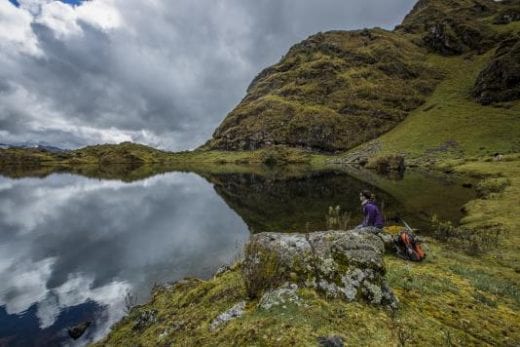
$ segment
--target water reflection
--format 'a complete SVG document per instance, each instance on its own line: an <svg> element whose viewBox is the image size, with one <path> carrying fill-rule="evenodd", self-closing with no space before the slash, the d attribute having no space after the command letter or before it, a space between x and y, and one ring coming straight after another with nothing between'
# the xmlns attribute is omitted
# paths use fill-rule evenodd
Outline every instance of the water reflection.
<svg viewBox="0 0 520 347"><path fill-rule="evenodd" d="M0 338L14 346L54 344L58 341L67 341L64 328L86 319L93 320L95 325L75 344L83 344L103 336L111 325L123 315L125 294L130 291L139 301L147 297L153 284L172 281L185 276L208 276L218 265L231 261L248 237L247 226L214 192L210 184L194 174L170 173L130 184L116 181L101 181L69 175L52 175L43 180L39 179L12 180L0 177L0 296Z"/></svg>
<svg viewBox="0 0 520 347"><path fill-rule="evenodd" d="M315 172L287 177L271 176L263 176L247 173L233 173L208 176L208 180L214 184L217 192L246 222L253 233L266 231L283 232L305 232L326 229L326 216L329 206L340 206L342 211L349 211L351 215L351 227L359 224L362 219L359 197L359 192L365 189L370 189L376 194L378 202L382 205L387 218L394 218L401 208L401 204L389 194L374 186L340 172L330 171L326 172Z"/></svg>

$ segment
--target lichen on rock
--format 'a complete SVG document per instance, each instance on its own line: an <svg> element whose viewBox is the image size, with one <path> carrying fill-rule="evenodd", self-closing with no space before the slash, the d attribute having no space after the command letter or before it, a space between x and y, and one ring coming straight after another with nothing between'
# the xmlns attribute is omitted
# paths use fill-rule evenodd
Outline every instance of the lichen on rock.
<svg viewBox="0 0 520 347"><path fill-rule="evenodd" d="M222 313L217 316L210 324L210 331L214 331L230 321L231 320L239 317L244 314L245 306L246 305L245 301L241 301L229 309Z"/></svg>
<svg viewBox="0 0 520 347"><path fill-rule="evenodd" d="M396 307L397 302L391 291L387 285L384 277L385 271L383 260L385 246L380 237L374 234L357 230L349 231L326 231L301 234L265 233L253 235L246 252L243 269L246 284L258 289L255 296L259 296L265 292L270 293L284 282L290 283L297 287L309 287L315 289L326 297L342 299L348 301L362 301L377 305ZM269 267L271 271L271 277L267 278L264 274L268 271L264 267ZM262 286L255 284L260 278L262 282ZM276 264L271 263L276 258Z"/></svg>
<svg viewBox="0 0 520 347"><path fill-rule="evenodd" d="M297 295L298 285L289 283L285 283L284 285L278 288L271 290L267 291L262 297L259 302L258 307L265 310L268 310L276 306L284 306L288 304L294 304L298 306L303 305L303 300Z"/></svg>
<svg viewBox="0 0 520 347"><path fill-rule="evenodd" d="M138 331L140 331L146 328L155 323L156 323L157 319L157 310L151 309L143 309L145 310L137 311L137 312L132 329Z"/></svg>

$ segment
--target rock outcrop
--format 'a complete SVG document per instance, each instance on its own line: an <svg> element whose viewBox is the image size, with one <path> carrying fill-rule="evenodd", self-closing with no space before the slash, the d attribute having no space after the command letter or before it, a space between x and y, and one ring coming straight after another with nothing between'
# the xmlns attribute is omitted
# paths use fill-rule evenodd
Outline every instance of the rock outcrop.
<svg viewBox="0 0 520 347"><path fill-rule="evenodd" d="M493 38L493 31L478 19L492 15L497 11L498 5L492 0L459 1L447 0L420 0L397 29L402 32L420 35L420 39L418 43L437 53L444 55L456 55L471 50L484 51L491 46Z"/></svg>
<svg viewBox="0 0 520 347"><path fill-rule="evenodd" d="M477 79L474 87L473 94L477 101L484 105L500 102L510 101L520 99L520 37L514 37L501 43L497 49L493 58L488 64L480 73Z"/></svg>
<svg viewBox="0 0 520 347"><path fill-rule="evenodd" d="M502 11L498 14L496 16L494 20L494 24L505 25L516 21L520 21L520 9L516 8L509 8Z"/></svg>
<svg viewBox="0 0 520 347"><path fill-rule="evenodd" d="M369 159L365 166L366 168L375 170L379 173L384 174L390 173L391 171L395 171L400 173L404 172L406 167L404 157L400 155L387 155L383 156L377 156Z"/></svg>
<svg viewBox="0 0 520 347"><path fill-rule="evenodd" d="M278 287L287 282L303 287L313 288L328 298L338 298L348 301L363 301L371 304L387 306L395 308L397 304L397 300L388 286L384 278L385 270L383 262L384 244L380 237L370 232L363 230L353 230L349 231L327 231L302 234L264 233L254 235L246 249L243 271L247 289L251 297L259 297L262 293Z"/></svg>
<svg viewBox="0 0 520 347"><path fill-rule="evenodd" d="M246 301L241 301L226 311L217 316L210 324L210 330L213 331L228 323L230 320L235 319L243 315L246 304Z"/></svg>

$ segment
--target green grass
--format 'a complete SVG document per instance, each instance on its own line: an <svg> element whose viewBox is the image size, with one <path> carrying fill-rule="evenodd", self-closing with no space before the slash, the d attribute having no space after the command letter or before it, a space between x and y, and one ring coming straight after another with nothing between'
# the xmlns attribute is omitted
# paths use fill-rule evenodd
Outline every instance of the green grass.
<svg viewBox="0 0 520 347"><path fill-rule="evenodd" d="M517 135L520 131L520 102L514 102L506 108L495 106L483 106L475 102L470 96L475 79L489 58L489 54L466 59L462 57L452 57L430 56L430 62L446 71L449 77L440 83L425 105L411 113L409 117L393 129L379 138L383 153L405 153L410 157L426 156L439 157L459 157L481 155L488 155L496 152L507 153L520 151L520 140Z"/></svg>

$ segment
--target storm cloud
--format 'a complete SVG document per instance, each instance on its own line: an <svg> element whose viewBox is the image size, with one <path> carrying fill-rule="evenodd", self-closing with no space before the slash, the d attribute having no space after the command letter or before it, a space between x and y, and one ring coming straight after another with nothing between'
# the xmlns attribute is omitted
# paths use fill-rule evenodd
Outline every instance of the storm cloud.
<svg viewBox="0 0 520 347"><path fill-rule="evenodd" d="M236 0L148 0L117 0L67 1L76 5L50 0L0 0L0 143L45 143L70 148L97 143L114 143L130 140L172 150L195 148L203 143L226 115L243 97L248 84L261 69L278 61L290 46L317 32L335 29L353 29L377 26L392 29L413 6L414 0L304 0L262 0L258 1Z"/></svg>

